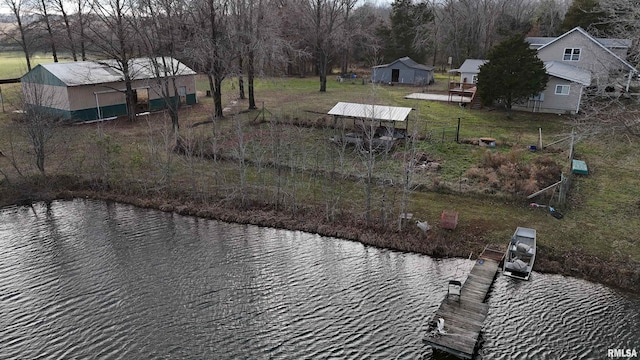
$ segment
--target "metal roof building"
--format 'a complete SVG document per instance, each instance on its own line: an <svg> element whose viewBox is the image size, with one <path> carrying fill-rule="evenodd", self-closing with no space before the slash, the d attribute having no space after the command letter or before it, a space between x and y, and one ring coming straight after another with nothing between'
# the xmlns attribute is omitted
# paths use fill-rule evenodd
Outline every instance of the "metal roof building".
<svg viewBox="0 0 640 360"><path fill-rule="evenodd" d="M338 102L327 114L342 117L346 117L379 121L404 122L406 121L412 108L404 107L385 106L381 105L365 104L342 102Z"/></svg>
<svg viewBox="0 0 640 360"><path fill-rule="evenodd" d="M449 73L460 73L460 83L464 83L475 84L477 81L477 76L480 70L479 69L481 66L488 62L488 60L480 59L466 59L461 66L457 69L453 69L449 70Z"/></svg>
<svg viewBox="0 0 640 360"><path fill-rule="evenodd" d="M74 121L84 121L116 117L127 114L124 75L114 60L40 64L21 78L23 95L26 106L35 106L46 109L57 116ZM174 58L139 58L130 60L129 71L136 100L136 113L158 110L166 107L166 99L163 95L161 79L168 78L175 79L177 93L168 94L171 101L178 101L182 104L193 104L197 102L196 93L195 72ZM173 90L173 83L169 88Z"/></svg>
<svg viewBox="0 0 640 360"><path fill-rule="evenodd" d="M420 64L408 57L403 57L389 64L381 65L372 67L371 80L375 83L392 83L418 85L426 85L434 83L434 69L433 67Z"/></svg>

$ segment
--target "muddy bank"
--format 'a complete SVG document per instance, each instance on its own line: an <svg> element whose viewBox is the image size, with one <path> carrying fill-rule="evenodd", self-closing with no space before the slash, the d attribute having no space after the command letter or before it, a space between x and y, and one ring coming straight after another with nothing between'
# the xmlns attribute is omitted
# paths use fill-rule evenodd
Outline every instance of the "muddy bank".
<svg viewBox="0 0 640 360"><path fill-rule="evenodd" d="M475 221L473 225L461 225L453 232L435 226L427 233L422 232L414 223L410 223L402 231L398 231L396 221L383 226L367 224L361 219L349 214L342 214L338 220L331 222L319 215L324 209L309 207L298 209L294 218L290 210L278 211L269 204L250 203L244 209L218 201L201 201L182 193L134 194L129 190L106 188L91 181L81 181L68 177L47 180L45 185L40 178L17 185L0 184L0 207L11 205L28 205L33 202L80 198L94 199L118 202L180 214L237 223L303 231L360 242L368 245L402 251L419 253L439 258L450 257L475 258L486 247L485 235L492 226L491 220ZM535 267L536 271L577 277L640 294L640 266L587 255L578 251L561 253L539 245Z"/></svg>

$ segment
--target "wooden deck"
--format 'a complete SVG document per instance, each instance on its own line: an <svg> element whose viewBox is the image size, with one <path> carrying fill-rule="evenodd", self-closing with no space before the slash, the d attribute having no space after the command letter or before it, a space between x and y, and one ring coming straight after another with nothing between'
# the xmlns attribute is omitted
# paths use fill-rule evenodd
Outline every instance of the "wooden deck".
<svg viewBox="0 0 640 360"><path fill-rule="evenodd" d="M459 296L449 294L443 301L429 323L429 333L423 338L424 342L439 350L447 352L462 358L472 359L479 335L488 312L489 305L484 302L488 292L493 282L505 252L499 248L487 247L477 260L461 289ZM440 334L436 329L436 325L439 318L444 319L444 329L447 334Z"/></svg>

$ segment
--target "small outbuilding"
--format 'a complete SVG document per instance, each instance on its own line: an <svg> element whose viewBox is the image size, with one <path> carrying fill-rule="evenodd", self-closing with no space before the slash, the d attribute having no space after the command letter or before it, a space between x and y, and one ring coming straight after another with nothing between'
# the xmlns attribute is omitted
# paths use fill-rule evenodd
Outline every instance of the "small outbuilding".
<svg viewBox="0 0 640 360"><path fill-rule="evenodd" d="M372 67L371 78L373 83L407 84L420 86L434 83L434 68L430 66L419 64L407 56L388 64Z"/></svg>
<svg viewBox="0 0 640 360"><path fill-rule="evenodd" d="M485 64L489 60L477 59L466 59L461 66L457 69L451 69L449 72L452 74L458 73L460 76L460 84L476 84L479 72L480 67Z"/></svg>
<svg viewBox="0 0 640 360"><path fill-rule="evenodd" d="M104 61L92 61L40 64L24 75L21 80L24 101L26 106L36 106L64 119L75 122L97 120L127 115L124 75L113 59ZM129 66L136 105L136 113L143 113L165 108L167 101L175 101L185 105L197 103L195 71L173 58L137 58L130 61ZM167 88L164 79L172 79ZM169 95L164 90L169 88Z"/></svg>

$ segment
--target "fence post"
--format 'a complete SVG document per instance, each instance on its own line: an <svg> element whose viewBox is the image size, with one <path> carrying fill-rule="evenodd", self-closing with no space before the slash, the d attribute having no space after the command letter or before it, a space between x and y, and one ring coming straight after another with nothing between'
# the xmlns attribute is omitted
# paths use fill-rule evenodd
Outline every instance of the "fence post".
<svg viewBox="0 0 640 360"><path fill-rule="evenodd" d="M459 135L461 122L461 118L458 118L457 128L456 133L456 142L459 143Z"/></svg>
<svg viewBox="0 0 640 360"><path fill-rule="evenodd" d="M542 135L541 128L539 128L539 143L538 145L540 150L544 149L543 148L543 146Z"/></svg>

